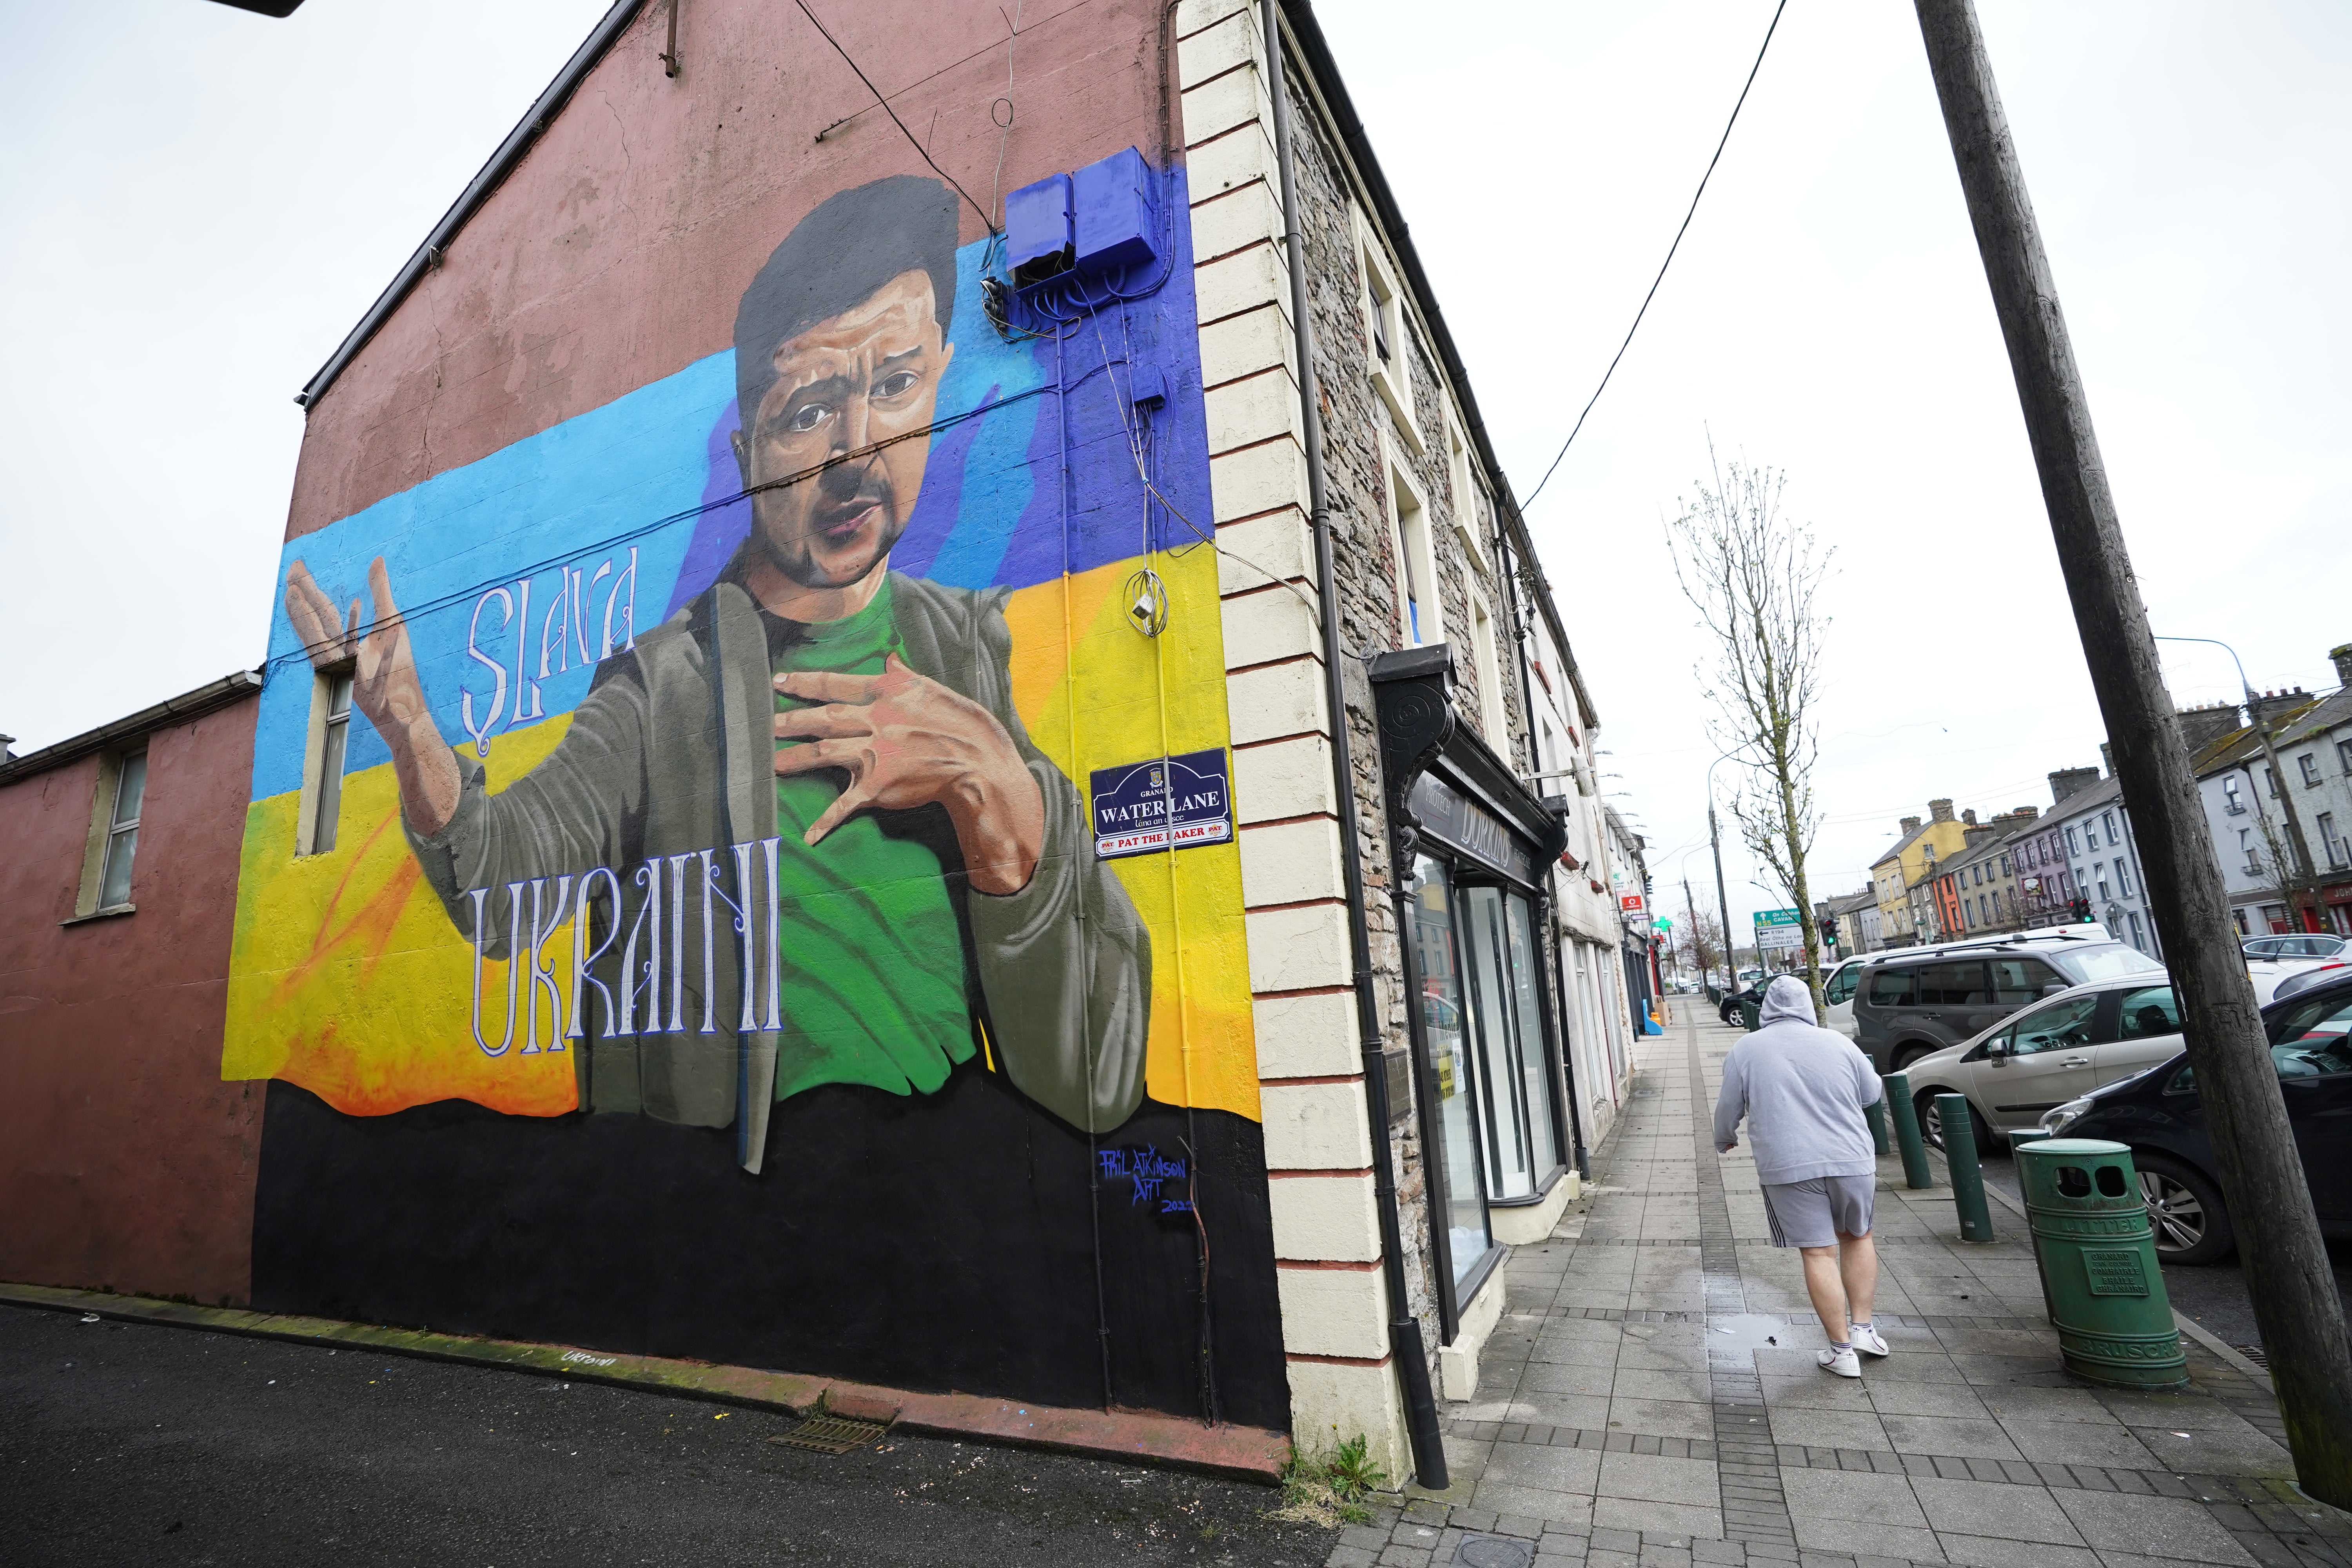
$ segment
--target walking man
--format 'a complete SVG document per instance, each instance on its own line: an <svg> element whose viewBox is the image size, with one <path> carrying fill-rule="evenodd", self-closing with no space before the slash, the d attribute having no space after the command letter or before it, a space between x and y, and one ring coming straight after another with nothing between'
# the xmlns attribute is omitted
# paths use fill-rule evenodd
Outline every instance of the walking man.
<svg viewBox="0 0 2352 1568"><path fill-rule="evenodd" d="M1818 1356L1822 1368L1843 1377L1860 1377L1858 1352L1884 1357L1889 1349L1871 1321L1878 1266L1871 1234L1875 1194L1875 1156L1864 1109L1881 1098L1882 1086L1865 1057L1842 1036L1816 1026L1810 991L1802 981L1785 975L1771 980L1761 1005L1759 1028L1735 1045L1726 1059L1713 1131L1719 1153L1737 1148L1738 1123L1748 1121L1774 1247L1800 1248L1807 1290L1831 1342Z"/></svg>

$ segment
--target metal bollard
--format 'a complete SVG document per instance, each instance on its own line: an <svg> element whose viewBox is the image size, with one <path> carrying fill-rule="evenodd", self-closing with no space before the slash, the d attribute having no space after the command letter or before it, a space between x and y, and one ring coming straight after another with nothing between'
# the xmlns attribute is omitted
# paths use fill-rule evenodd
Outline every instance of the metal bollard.
<svg viewBox="0 0 2352 1568"><path fill-rule="evenodd" d="M1866 1119L1873 1137L1874 1153L1882 1157L1891 1152L1885 1107L1885 1098L1883 1094L1881 1100L1865 1107Z"/></svg>
<svg viewBox="0 0 2352 1568"><path fill-rule="evenodd" d="M1906 1074L1899 1072L1885 1076L1883 1098L1887 1100L1905 1170L1906 1187L1915 1190L1929 1189L1934 1184Z"/></svg>
<svg viewBox="0 0 2352 1568"><path fill-rule="evenodd" d="M1977 1150L1971 1112L1964 1094L1946 1093L1936 1096L1936 1105L1963 1241L1990 1242L1996 1239L1988 1207Z"/></svg>
<svg viewBox="0 0 2352 1568"><path fill-rule="evenodd" d="M2042 1139L2018 1146L2019 1175L2051 1321L2058 1331L2066 1371L2120 1388L2176 1388L2188 1382L2185 1362L2130 1151L2125 1144L2095 1140Z"/></svg>

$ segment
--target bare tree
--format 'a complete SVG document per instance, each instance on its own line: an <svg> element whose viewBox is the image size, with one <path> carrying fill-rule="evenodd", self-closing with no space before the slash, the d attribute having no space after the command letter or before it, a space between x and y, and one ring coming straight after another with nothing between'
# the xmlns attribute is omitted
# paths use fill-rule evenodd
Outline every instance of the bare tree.
<svg viewBox="0 0 2352 1568"><path fill-rule="evenodd" d="M1725 957L1720 921L1714 914L1686 905L1682 921L1675 932L1676 952L1693 968L1703 974L1710 973Z"/></svg>
<svg viewBox="0 0 2352 1568"><path fill-rule="evenodd" d="M1712 484L1703 482L1669 530L1678 583L1713 643L1713 657L1697 669L1715 710L1709 734L1747 770L1730 806L1743 840L1800 915L1816 1016L1823 1016L1821 941L1810 895L1807 859L1820 820L1811 787L1819 734L1812 710L1819 695L1827 617L1817 611L1817 596L1833 552L1819 550L1810 528L1787 522L1780 514L1786 477L1777 470L1717 458L1710 445Z"/></svg>

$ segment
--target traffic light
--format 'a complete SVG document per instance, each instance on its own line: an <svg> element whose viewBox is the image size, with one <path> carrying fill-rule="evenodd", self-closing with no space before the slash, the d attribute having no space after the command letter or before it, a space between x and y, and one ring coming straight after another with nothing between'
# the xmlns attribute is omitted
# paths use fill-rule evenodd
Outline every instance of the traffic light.
<svg viewBox="0 0 2352 1568"><path fill-rule="evenodd" d="M2078 897L2070 901L2069 912L2074 921L2082 923L2090 923L2093 919L2092 906L2088 899Z"/></svg>
<svg viewBox="0 0 2352 1568"><path fill-rule="evenodd" d="M1838 924L1835 916L1826 916L1820 921L1822 940L1827 944L1833 945L1838 942Z"/></svg>

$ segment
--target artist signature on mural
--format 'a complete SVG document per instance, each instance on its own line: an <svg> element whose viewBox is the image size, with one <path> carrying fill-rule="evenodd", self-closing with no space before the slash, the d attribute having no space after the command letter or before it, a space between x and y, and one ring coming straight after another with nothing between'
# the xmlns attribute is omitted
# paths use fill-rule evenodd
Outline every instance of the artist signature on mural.
<svg viewBox="0 0 2352 1568"><path fill-rule="evenodd" d="M1188 1186L1189 1169L1187 1160L1161 1154L1153 1145L1139 1149L1114 1148L1098 1151L1102 1177L1107 1181L1127 1180L1132 1184L1131 1207L1157 1200L1159 1214L1192 1212Z"/></svg>

